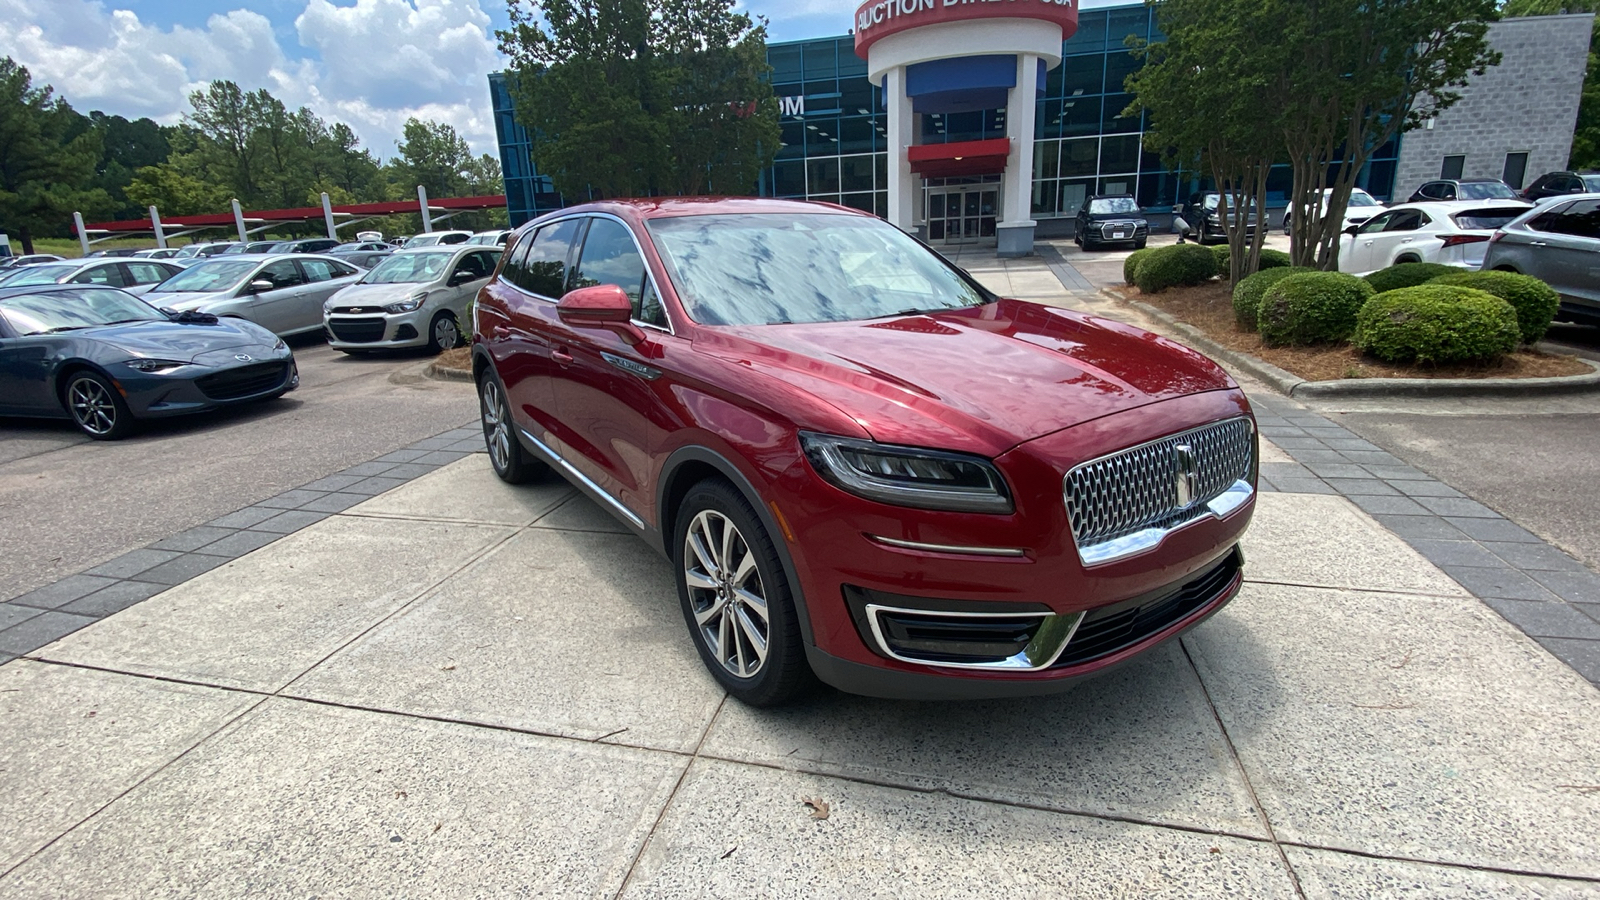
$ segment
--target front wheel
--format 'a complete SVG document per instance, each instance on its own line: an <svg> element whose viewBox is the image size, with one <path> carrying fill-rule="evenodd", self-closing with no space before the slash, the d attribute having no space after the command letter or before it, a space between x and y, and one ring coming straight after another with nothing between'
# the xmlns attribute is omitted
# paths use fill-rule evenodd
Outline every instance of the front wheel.
<svg viewBox="0 0 1600 900"><path fill-rule="evenodd" d="M430 326L429 333L429 350L435 354L461 345L461 334L456 318L450 312L442 311L435 316Z"/></svg>
<svg viewBox="0 0 1600 900"><path fill-rule="evenodd" d="M815 682L804 653L796 609L774 545L749 503L733 486L719 479L708 479L691 488L677 516L674 562L683 614L704 664L723 688L743 702L756 707L777 706L793 699Z"/></svg>
<svg viewBox="0 0 1600 900"><path fill-rule="evenodd" d="M115 440L125 437L135 429L136 423L121 395L106 379L95 373L85 371L72 374L63 391L64 404L75 425L90 438L97 440Z"/></svg>
<svg viewBox="0 0 1600 900"><path fill-rule="evenodd" d="M542 475L546 467L542 462L531 457L523 447L515 433L511 411L503 386L493 372L486 369L480 377L479 388L480 410L487 451L494 471L501 480L511 484L527 483Z"/></svg>

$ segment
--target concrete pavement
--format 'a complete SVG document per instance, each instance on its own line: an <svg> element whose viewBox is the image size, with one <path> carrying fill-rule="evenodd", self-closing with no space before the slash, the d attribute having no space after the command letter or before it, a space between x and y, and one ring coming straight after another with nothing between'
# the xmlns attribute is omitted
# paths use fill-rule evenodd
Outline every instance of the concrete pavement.
<svg viewBox="0 0 1600 900"><path fill-rule="evenodd" d="M668 565L558 479L515 488L497 481L467 427L245 508L217 536L191 528L188 541L232 541L217 563L0 667L0 810L14 827L0 833L0 895L8 897L430 896L1381 897L1600 896L1600 691L1460 582L1461 559L1435 565L1406 532L1459 518L1458 541L1545 546L1487 508L1385 506L1360 497L1464 499L1303 406L1247 387L1262 413L1264 492L1245 544L1247 584L1238 599L1187 637L1063 696L974 704L906 704L823 692L788 710L752 711L725 697L702 668L682 621ZM1110 302L1068 293L1041 260L961 262L998 290L1126 316ZM130 584L177 559L130 555L111 579ZM305 512L283 536L259 527L291 512Z"/></svg>

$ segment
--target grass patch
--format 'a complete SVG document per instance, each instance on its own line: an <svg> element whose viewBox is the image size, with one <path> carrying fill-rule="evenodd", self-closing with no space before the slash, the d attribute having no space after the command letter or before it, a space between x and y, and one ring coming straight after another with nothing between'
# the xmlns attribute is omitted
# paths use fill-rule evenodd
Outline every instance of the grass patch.
<svg viewBox="0 0 1600 900"><path fill-rule="evenodd" d="M1235 323L1231 293L1226 282L1213 282L1197 286L1172 288L1158 294L1145 295L1130 287L1116 287L1111 290L1125 297L1147 303L1201 330L1220 345L1257 357L1309 381L1329 381L1350 378L1531 378L1588 374L1592 368L1574 356L1523 349L1510 354L1497 363L1485 365L1466 364L1433 366L1389 364L1367 356L1353 346L1267 347L1258 333L1238 331Z"/></svg>

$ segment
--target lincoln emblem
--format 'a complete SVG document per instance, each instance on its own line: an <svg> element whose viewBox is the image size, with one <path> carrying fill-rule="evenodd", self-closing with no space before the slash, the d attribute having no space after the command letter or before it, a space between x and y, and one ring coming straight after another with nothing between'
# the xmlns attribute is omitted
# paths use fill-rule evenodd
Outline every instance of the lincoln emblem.
<svg viewBox="0 0 1600 900"><path fill-rule="evenodd" d="M1179 444L1174 447L1175 481L1178 508L1187 508L1194 500L1197 469L1193 448L1186 444Z"/></svg>

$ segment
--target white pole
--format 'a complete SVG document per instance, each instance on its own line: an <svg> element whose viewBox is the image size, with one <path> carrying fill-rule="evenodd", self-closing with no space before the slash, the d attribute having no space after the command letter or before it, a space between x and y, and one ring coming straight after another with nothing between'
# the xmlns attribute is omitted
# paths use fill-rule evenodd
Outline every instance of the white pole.
<svg viewBox="0 0 1600 900"><path fill-rule="evenodd" d="M1039 63L1039 57L1024 53L1017 56L1016 86L1010 90L1006 112L1007 135L1011 143L1003 179L1002 210L998 239L1000 253L1031 255L1033 251L1033 238L1036 222L1031 218L1032 172ZM1015 233L1016 239L1012 246L1007 247L1006 232ZM1021 248L1026 243L1025 254Z"/></svg>
<svg viewBox="0 0 1600 900"><path fill-rule="evenodd" d="M422 233L428 233L432 231L433 227L428 205L428 198L426 190L424 186L418 184L417 192L422 225Z"/></svg>
<svg viewBox="0 0 1600 900"><path fill-rule="evenodd" d="M83 256L88 257L90 250L90 246L84 221L81 212L75 211L73 215L76 230L79 237Z"/></svg>
<svg viewBox="0 0 1600 900"><path fill-rule="evenodd" d="M151 205L148 210L156 239L159 248L167 248L167 244L162 225L156 205Z"/></svg>
<svg viewBox="0 0 1600 900"><path fill-rule="evenodd" d="M889 222L907 232L916 233L915 199L918 177L911 171L907 149L915 143L915 119L911 100L906 93L906 67L897 65L886 73L884 86L887 111L888 178L887 217Z"/></svg>
<svg viewBox="0 0 1600 900"><path fill-rule="evenodd" d="M330 198L327 192L321 193L321 201L324 213L327 234L330 239L338 240L337 228L335 221Z"/></svg>
<svg viewBox="0 0 1600 900"><path fill-rule="evenodd" d="M232 199L231 204L235 222L240 242L243 243L248 242L249 238L240 203L237 199Z"/></svg>

